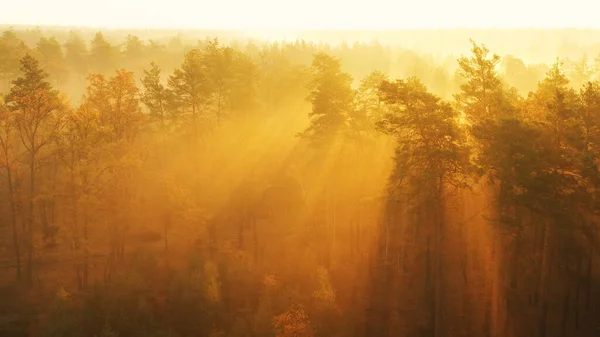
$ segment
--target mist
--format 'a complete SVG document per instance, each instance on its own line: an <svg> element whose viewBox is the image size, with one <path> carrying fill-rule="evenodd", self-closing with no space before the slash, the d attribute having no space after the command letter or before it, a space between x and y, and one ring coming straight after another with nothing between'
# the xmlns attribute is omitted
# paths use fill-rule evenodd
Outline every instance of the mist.
<svg viewBox="0 0 600 337"><path fill-rule="evenodd" d="M598 196L600 143L600 29L544 29L280 30L131 29L9 25L0 27L0 336L483 336L538 336L542 337L597 336L600 299Z"/></svg>

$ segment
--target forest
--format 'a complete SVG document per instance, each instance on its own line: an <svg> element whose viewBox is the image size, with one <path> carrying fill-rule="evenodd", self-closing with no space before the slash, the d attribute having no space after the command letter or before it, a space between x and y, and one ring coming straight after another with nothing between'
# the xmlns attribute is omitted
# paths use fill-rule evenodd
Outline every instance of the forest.
<svg viewBox="0 0 600 337"><path fill-rule="evenodd" d="M126 32L6 27L0 34L0 336L69 337L316 337L320 336L493 337L599 337L600 331L600 32L586 45L578 32L455 32L436 39L447 41L436 46L431 32L401 33L396 41L346 41L348 34L324 42L317 39L274 40L215 35L187 36L170 32ZM537 39L537 47L526 51L525 43ZM513 45L503 34L516 37Z"/></svg>

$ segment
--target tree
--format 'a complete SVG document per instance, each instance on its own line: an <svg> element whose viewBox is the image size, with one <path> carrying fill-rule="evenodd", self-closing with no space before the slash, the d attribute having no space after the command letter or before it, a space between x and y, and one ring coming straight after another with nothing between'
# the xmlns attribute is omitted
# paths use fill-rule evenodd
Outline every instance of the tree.
<svg viewBox="0 0 600 337"><path fill-rule="evenodd" d="M381 99L379 95L380 84L389 79L381 72L375 71L363 79L360 83L356 96L356 112L350 117L355 117L351 120L354 125L353 129L357 130L362 133L369 133L375 130L375 125L382 120L384 111Z"/></svg>
<svg viewBox="0 0 600 337"><path fill-rule="evenodd" d="M223 111L222 110L227 99L231 88L231 84L234 74L234 51L230 48L220 46L218 40L216 39L209 41L205 48L203 58L203 64L206 70L206 74L211 84L215 102L216 102L216 112L217 124L221 123Z"/></svg>
<svg viewBox="0 0 600 337"><path fill-rule="evenodd" d="M576 90L583 88L584 84L591 80L592 74L590 65L588 63L588 58L585 53L580 59L569 63L569 76L572 87Z"/></svg>
<svg viewBox="0 0 600 337"><path fill-rule="evenodd" d="M562 300L564 305L569 306L570 289L566 287L561 299L552 297L550 289L564 283L570 284L572 275L577 275L578 271L568 266L574 254L581 259L581 246L590 246L590 242L582 242L581 238L590 237L589 223L585 220L591 206L589 193L595 174L584 174L594 170L594 165L590 165L592 156L584 150L589 142L586 137L594 133L594 123L590 113L596 103L592 85L579 99L562 71L560 62L556 62L548 72L546 77L519 107L518 113L478 123L471 128L471 134L480 146L479 163L492 183L497 208L493 223L497 224L498 241L510 240L504 249L507 259L502 265L506 280L500 283L505 294L505 311L511 313L530 304L521 299L530 294L537 309L537 330L541 336L545 334L550 303ZM519 326L529 321L520 319L518 315L509 314L505 326ZM559 265L565 265L564 273L553 275L549 271Z"/></svg>
<svg viewBox="0 0 600 337"><path fill-rule="evenodd" d="M174 122L177 117L172 114L173 110L169 108L172 101L172 94L161 82L161 70L155 62L151 62L150 66L151 66L150 70L144 70L144 76L141 81L145 89L141 97L141 101L147 106L151 119L158 122L163 129L169 124Z"/></svg>
<svg viewBox="0 0 600 337"><path fill-rule="evenodd" d="M139 90L136 85L134 75L132 72L122 69L116 71L115 75L107 80L103 75L97 74L90 75L86 98L89 103L91 108L96 110L99 114L102 125L111 129L111 141L117 142L124 141L131 143L137 135L141 126L142 116L139 106Z"/></svg>
<svg viewBox="0 0 600 337"><path fill-rule="evenodd" d="M65 166L65 181L62 185L64 195L68 195L70 199L70 205L65 205L65 209L70 211L70 218L71 224L70 233L73 246L78 258L75 265L79 289L84 288L88 284L89 264L89 224L92 214L93 207L102 188L103 176L109 166L106 164L107 142L109 129L102 127L99 112L91 107L90 102L85 102L67 115L65 126L58 141L60 156Z"/></svg>
<svg viewBox="0 0 600 337"><path fill-rule="evenodd" d="M201 51L197 49L193 49L186 54L180 69L176 69L172 75L168 78L168 85L169 89L174 95L176 107L180 109L181 113L185 116L189 116L191 120L193 135L198 136L198 120L200 116L202 107L206 104L211 93L211 88L208 76L202 63L203 60Z"/></svg>
<svg viewBox="0 0 600 337"><path fill-rule="evenodd" d="M445 211L448 206L447 197L455 190L466 186L468 155L462 131L457 124L457 111L448 103L427 91L424 85L414 78L393 82L383 81L380 87L380 97L387 107L387 111L378 126L382 132L392 135L396 139L395 164L389 180L388 200L388 211L391 217L397 217L404 212L415 215L414 221L426 238L422 242L426 247L427 264L425 282L427 298L427 303L431 303L427 314L430 320L429 328L436 335L440 335L444 303L443 276L443 242L445 227ZM386 227L381 236L384 238L381 253L384 263L400 252L390 250L389 241L401 237L403 225L400 221L386 219ZM397 249L403 245L393 241L392 249ZM408 209L402 210L395 205L404 205Z"/></svg>
<svg viewBox="0 0 600 337"><path fill-rule="evenodd" d="M15 118L15 114L10 111L3 101L0 101L0 143L2 154L2 165L6 172L6 179L8 187L8 196L10 207L10 220L12 225L13 243L17 273L17 280L22 282L22 269L19 231L17 225L17 209L16 182L18 174L16 173L19 158L18 137L16 131Z"/></svg>
<svg viewBox="0 0 600 337"><path fill-rule="evenodd" d="M38 61L27 54L21 61L21 69L23 76L14 80L10 91L5 99L9 109L16 115L15 120L19 137L28 154L29 174L29 204L27 218L27 283L32 284L34 237L34 213L38 182L36 181L37 164L40 160L41 151L50 145L52 140L57 136L63 125L62 111L66 109L64 100L52 87L46 80L48 75L41 69Z"/></svg>
<svg viewBox="0 0 600 337"><path fill-rule="evenodd" d="M297 97L306 97L307 84L310 73L305 68L299 65L292 64L290 60L276 44L272 46L266 46L260 51L258 56L259 60L258 69L260 75L258 83L260 102L268 113L274 113L280 108L296 104L293 100Z"/></svg>
<svg viewBox="0 0 600 337"><path fill-rule="evenodd" d="M134 71L138 69L144 60L146 53L146 47L144 43L140 40L138 36L132 35L127 35L123 44L122 55L124 63L124 67L127 69L134 70Z"/></svg>
<svg viewBox="0 0 600 337"><path fill-rule="evenodd" d="M404 180L407 174L416 180L439 179L443 176L447 183L456 186L461 185L466 148L462 145L464 141L463 135L456 122L457 111L438 97L428 92L424 85L414 77L406 80L397 80L396 82L382 81L379 93L382 101L386 104L387 110L378 125L379 130L392 135L396 137L398 151L410 151L401 157L394 180ZM410 158L415 163L405 162L405 158ZM419 168L405 165L425 165Z"/></svg>
<svg viewBox="0 0 600 337"><path fill-rule="evenodd" d="M509 230L496 232L497 227L489 227L493 231L500 234L494 236L493 247L499 246L503 239L502 235L508 232L516 237L515 242L520 242L522 235L520 228L509 215L517 214L520 220L519 206L512 197L513 189L510 178L510 162L505 162L502 170L507 169L497 181L492 178L498 173L497 167L490 163L500 157L506 158L511 155L507 153L500 154L492 152L503 148L496 146L508 144L497 144L490 137L495 134L510 131L525 133L516 135L509 140L523 139L531 136L527 128L510 130L510 125L520 125L517 105L521 102L515 90L507 90L495 69L501 58L496 55L489 56L489 50L484 46L480 46L472 41L472 57L463 56L458 60L459 72L464 82L460 87L460 92L455 95L456 104L463 118L467 123L469 141L472 147L473 163L477 169L475 178L486 175L499 185L498 189L492 197L498 201L496 210L499 214L500 222L507 226L503 228ZM485 320L482 333L492 333L497 326L496 317L491 314L498 311L497 303L501 302L497 297L500 287L506 288L509 283L494 281L486 290L492 296L486 297L485 312ZM507 255L518 259L520 244L515 244ZM508 269L507 279L514 280L513 273L516 269ZM517 151L513 148L509 148L506 152ZM514 263L514 258L507 263ZM503 221L509 218L513 220Z"/></svg>
<svg viewBox="0 0 600 337"><path fill-rule="evenodd" d="M0 79L9 83L13 79L19 74L20 60L26 53L28 49L24 42L19 38L13 29L10 29L3 32L0 38Z"/></svg>
<svg viewBox="0 0 600 337"><path fill-rule="evenodd" d="M48 70L50 78L52 78L57 85L62 83L67 75L67 72L64 53L63 55L62 47L54 37L49 38L41 37L37 44L37 51L42 57L42 67Z"/></svg>
<svg viewBox="0 0 600 337"><path fill-rule="evenodd" d="M500 57L497 55L488 56L489 50L484 46L480 46L471 40L472 46L472 56L469 58L462 56L458 61L460 69L460 75L468 81L460 86L461 92L455 95L455 98L463 116L471 125L491 120L505 116L510 112L510 106L506 104L506 96L501 79L496 71L496 67L500 61Z"/></svg>
<svg viewBox="0 0 600 337"><path fill-rule="evenodd" d="M582 131L584 159L590 165L589 169L590 169L589 173L595 175L597 171L595 162L595 158L599 158L600 154L600 82L588 82L583 88L580 93L581 105L581 109L580 114Z"/></svg>
<svg viewBox="0 0 600 337"><path fill-rule="evenodd" d="M228 104L232 113L250 112L257 107L257 103L258 79L260 75L256 66L252 60L248 56L241 53L236 53L233 61L233 76L231 80L231 87L229 91Z"/></svg>
<svg viewBox="0 0 600 337"><path fill-rule="evenodd" d="M374 71L362 80L357 91L357 109L364 110L367 116L375 122L379 121L382 117L381 100L379 96L379 89L381 84L388 79L386 75L379 71Z"/></svg>
<svg viewBox="0 0 600 337"><path fill-rule="evenodd" d="M150 121L156 123L158 127L156 135L157 141L156 145L159 164L159 171L158 178L154 181L161 181L160 188L161 194L157 199L160 200L161 213L164 224L164 229L165 253L168 249L168 232L172 223L176 208L181 206L179 200L172 202L171 198L165 198L174 187L174 183L168 179L165 174L169 160L169 141L172 136L172 128L178 121L177 110L173 108L173 93L164 86L161 82L161 69L152 61L150 70L144 70L144 77L141 81L145 89L141 97L141 101L145 104L149 112Z"/></svg>
<svg viewBox="0 0 600 337"><path fill-rule="evenodd" d="M115 75L109 78L99 74L89 75L89 83L85 99L86 109L91 109L91 113L97 114L100 128L106 130L103 134L108 150L105 154L108 158L105 166L110 173L103 182L107 184L112 184L113 188L101 190L101 194L107 201L103 206L108 208L111 213L111 218L109 230L111 243L109 258L105 272L105 279L109 281L114 271L116 261L120 261L124 258L125 232L134 220L135 208L138 204L132 182L138 174L139 162L138 155L133 150L134 141L143 127L144 118L139 106L139 91L136 85L134 74L123 69L116 71Z"/></svg>
<svg viewBox="0 0 600 337"><path fill-rule="evenodd" d="M313 144L318 144L329 143L347 130L348 122L348 115L354 108L353 104L354 94L351 88L352 79L351 76L341 71L340 64L340 60L334 58L324 53L315 54L311 67L313 79L309 85L310 93L308 98L312 104L312 110L309 114L311 121L310 126L299 136L310 139Z"/></svg>
<svg viewBox="0 0 600 337"><path fill-rule="evenodd" d="M557 93L560 93L564 99L574 103L576 100L576 92L570 86L570 82L563 71L563 63L557 60L551 67L546 74L546 77L539 83L537 88L534 92L530 93L530 97L525 101L525 117L531 120L542 121L548 119L548 105L554 101Z"/></svg>
<svg viewBox="0 0 600 337"><path fill-rule="evenodd" d="M69 66L77 75L80 80L84 79L88 71L88 49L84 40L80 36L75 33L71 31L69 35L68 39L64 45L66 51L65 58L66 62Z"/></svg>
<svg viewBox="0 0 600 337"><path fill-rule="evenodd" d="M89 56L89 61L90 67L94 73L105 74L114 70L117 64L117 49L109 43L101 32L96 33L96 34L91 42L91 46Z"/></svg>

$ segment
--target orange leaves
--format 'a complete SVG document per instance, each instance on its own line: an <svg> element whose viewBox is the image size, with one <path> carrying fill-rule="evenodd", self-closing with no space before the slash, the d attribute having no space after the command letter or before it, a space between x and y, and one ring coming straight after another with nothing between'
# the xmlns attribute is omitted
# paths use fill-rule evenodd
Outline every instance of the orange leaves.
<svg viewBox="0 0 600 337"><path fill-rule="evenodd" d="M276 331L276 337L310 337L314 336L314 333L307 315L304 311L302 307L294 307L282 314L273 317L272 323Z"/></svg>
<svg viewBox="0 0 600 337"><path fill-rule="evenodd" d="M101 123L111 129L113 138L117 141L124 140L132 140L136 135L143 116L140 111L139 106L139 89L136 87L134 73L122 69L116 71L115 75L108 79L99 74L93 74L88 77L89 84L87 89L86 102L90 108L99 114Z"/></svg>

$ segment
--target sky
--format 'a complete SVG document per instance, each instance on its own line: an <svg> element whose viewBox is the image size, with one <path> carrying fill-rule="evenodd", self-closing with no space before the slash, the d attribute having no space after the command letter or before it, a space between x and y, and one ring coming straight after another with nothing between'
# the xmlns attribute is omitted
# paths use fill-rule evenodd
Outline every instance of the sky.
<svg viewBox="0 0 600 337"><path fill-rule="evenodd" d="M361 0L255 0L251 1L235 0L103 0L99 1L83 0L0 0L7 1L0 13L0 24L25 25L85 26L113 28L166 28L185 29L190 28L213 29L386 29L485 28L561 28L566 27L589 28L600 28L600 21L597 16L600 0L571 0L567 1L549 0L413 0Z"/></svg>

